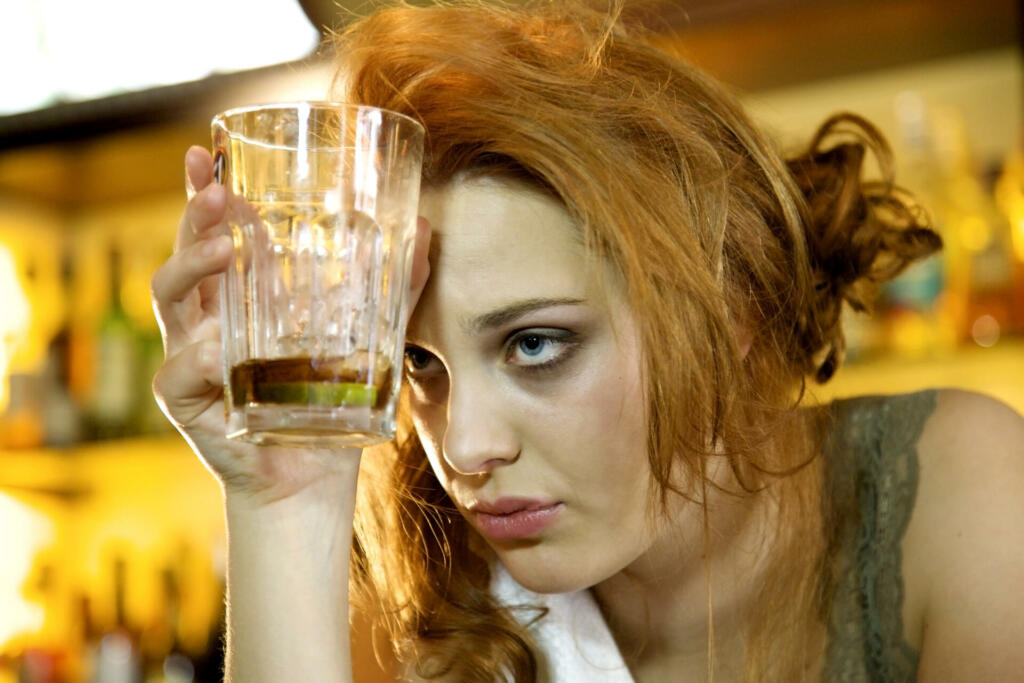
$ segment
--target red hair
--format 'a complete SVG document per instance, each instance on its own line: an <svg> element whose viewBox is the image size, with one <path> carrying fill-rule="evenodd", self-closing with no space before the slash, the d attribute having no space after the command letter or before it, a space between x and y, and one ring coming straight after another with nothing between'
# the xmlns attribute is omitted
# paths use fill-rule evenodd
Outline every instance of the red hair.
<svg viewBox="0 0 1024 683"><path fill-rule="evenodd" d="M671 494L703 499L704 468L717 443L735 472L735 494L771 495L781 514L770 539L775 568L748 623L748 671L756 680L789 680L808 669L804 652L826 604L827 569L814 429L796 408L807 375L826 381L842 360L843 339L839 316L843 303L866 309L877 283L938 248L939 240L888 177L874 184L860 181L864 155L873 152L888 175L890 155L884 140L868 122L849 114L827 120L804 153L787 163L749 120L731 93L694 67L652 47L626 30L619 1L603 12L577 2L538 3L516 8L470 1L425 8L397 7L376 12L338 35L340 98L399 111L422 121L427 131L424 183L441 186L462 172L515 176L556 195L572 213L588 251L611 265L630 303L643 341L648 402L649 458L660 499L651 503L655 515ZM433 475L408 422L390 451L367 457L369 482L361 488L353 569L355 593L381 604L384 624L403 655L415 659L422 676L453 675L460 680L538 679L540 666L527 633L488 593L488 565L473 549L474 538ZM737 343L737 326L751 332L751 347L744 356ZM817 560L807 562L807 550L817 547ZM778 637L781 622L792 638Z"/></svg>

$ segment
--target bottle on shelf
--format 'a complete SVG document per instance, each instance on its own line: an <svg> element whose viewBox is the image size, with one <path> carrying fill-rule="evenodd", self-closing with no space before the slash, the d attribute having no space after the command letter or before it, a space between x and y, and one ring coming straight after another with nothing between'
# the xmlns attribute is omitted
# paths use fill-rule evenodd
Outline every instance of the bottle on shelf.
<svg viewBox="0 0 1024 683"><path fill-rule="evenodd" d="M885 346L901 355L922 356L951 348L954 338L951 300L949 296L951 282L948 258L944 255L934 255L909 266L901 275L884 286L879 309L883 318ZM895 104L900 130L900 140L904 156L897 176L901 185L910 190L931 220L932 226L946 239L947 229L942 208L942 179L938 172L937 155L929 109L920 93L904 92L897 97Z"/></svg>
<svg viewBox="0 0 1024 683"><path fill-rule="evenodd" d="M138 337L134 325L124 310L121 297L122 269L122 253L118 245L112 244L108 253L109 265L109 304L97 328L95 347L96 361L90 412L92 437L99 439L119 438L130 435L134 429L133 418L137 409L137 378L139 358Z"/></svg>
<svg viewBox="0 0 1024 683"><path fill-rule="evenodd" d="M36 303L34 296L38 288L38 270L35 258L30 252L21 262L6 248L0 247L0 278L5 289L13 300L13 307L6 312L13 320L0 320L0 383L0 444L0 448L30 448L42 445L44 439L42 387L39 363L30 349L26 355L26 346L32 346L33 338L32 333L39 327L34 310Z"/></svg>
<svg viewBox="0 0 1024 683"><path fill-rule="evenodd" d="M51 342L48 352L48 359L42 376L44 401L43 408L44 442L46 446L57 448L66 448L72 446L81 439L81 422L78 407L73 400L69 392L66 378L69 335L67 329L61 329Z"/></svg>
<svg viewBox="0 0 1024 683"><path fill-rule="evenodd" d="M43 409L43 383L41 375L26 373L15 373L10 375L8 385L9 399L6 411L0 418L0 447L7 449L25 449L38 447L44 444L45 432Z"/></svg>
<svg viewBox="0 0 1024 683"><path fill-rule="evenodd" d="M36 648L29 648L21 655L18 676L19 683L59 683L63 682L62 672L63 652Z"/></svg>
<svg viewBox="0 0 1024 683"><path fill-rule="evenodd" d="M43 373L44 399L43 419L46 445L59 448L72 446L81 439L81 419L79 407L72 398L70 388L71 384L72 340L71 319L69 314L65 314L61 325L51 340L48 348L45 369ZM71 275L72 269L70 252L65 251L61 265L61 290L66 299L71 289Z"/></svg>
<svg viewBox="0 0 1024 683"><path fill-rule="evenodd" d="M946 244L954 263L958 294L962 299L957 328L958 341L989 347L994 345L1010 330L1013 304L1013 273L1011 237L1008 223L997 208L991 191L973 157L962 118L954 112L945 112L937 120L940 166L943 175L944 219L947 229Z"/></svg>
<svg viewBox="0 0 1024 683"><path fill-rule="evenodd" d="M93 683L142 683L142 666L138 634L129 624L126 607L127 579L127 562L122 556L116 556L113 563L114 603L114 626L101 636L95 657Z"/></svg>
<svg viewBox="0 0 1024 683"><path fill-rule="evenodd" d="M142 635L142 650L144 654L146 677L146 683L193 683L195 676L195 666L182 644L180 619L181 603L181 590L178 573L173 566L169 565L161 570L158 576L162 600L154 623Z"/></svg>

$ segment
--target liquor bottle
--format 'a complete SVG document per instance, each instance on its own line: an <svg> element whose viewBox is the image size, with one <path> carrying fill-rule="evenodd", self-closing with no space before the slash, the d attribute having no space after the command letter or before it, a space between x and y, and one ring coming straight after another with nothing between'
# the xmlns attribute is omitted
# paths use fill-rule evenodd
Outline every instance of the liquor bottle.
<svg viewBox="0 0 1024 683"><path fill-rule="evenodd" d="M136 409L136 380L138 369L138 343L136 331L122 304L121 295L121 253L117 245L112 245L109 252L109 283L110 287L108 308L99 324L96 337L96 361L91 413L93 437L101 439L122 437L131 433L133 417Z"/></svg>
<svg viewBox="0 0 1024 683"><path fill-rule="evenodd" d="M70 334L66 328L61 328L50 343L47 362L43 374L43 420L45 444L50 447L63 448L70 447L79 441L81 435L79 410L69 394L67 382L67 363Z"/></svg>
<svg viewBox="0 0 1024 683"><path fill-rule="evenodd" d="M93 616L92 601L89 595L84 592L77 592L73 599L73 611L77 619L77 646L79 653L77 660L78 670L74 680L91 681L96 681L96 663L102 635Z"/></svg>
<svg viewBox="0 0 1024 683"><path fill-rule="evenodd" d="M159 580L163 602L155 624L143 634L143 651L146 656L146 683L192 683L195 677L195 667L190 657L186 654L181 639L180 613L181 609L181 594L178 573L172 565L161 569Z"/></svg>
<svg viewBox="0 0 1024 683"><path fill-rule="evenodd" d="M38 315L34 315L38 302L38 271L35 260L30 253L20 269L12 255L0 244L0 264L3 268L2 286L10 291L5 293L11 300L6 318L0 321L0 448L30 448L42 445L43 437L41 359L35 357L33 332L39 332Z"/></svg>
<svg viewBox="0 0 1024 683"><path fill-rule="evenodd" d="M12 373L9 378L9 400L6 411L0 418L0 447L10 449L23 449L41 446L44 442L44 431L42 377L36 374L22 373Z"/></svg>
<svg viewBox="0 0 1024 683"><path fill-rule="evenodd" d="M115 557L113 565L115 626L102 636L96 657L94 672L94 683L142 683L142 669L138 636L128 623L126 608L127 576L127 566L124 557Z"/></svg>
<svg viewBox="0 0 1024 683"><path fill-rule="evenodd" d="M28 648L20 657L20 664L18 672L18 683L58 683L62 680L61 671L62 652L36 648Z"/></svg>
<svg viewBox="0 0 1024 683"><path fill-rule="evenodd" d="M949 260L942 255L934 255L909 266L901 275L884 286L881 307L884 312L886 346L901 355L928 355L952 345L954 326L951 319L955 305L951 306L948 295L952 282ZM899 183L910 190L931 220L932 227L946 239L947 229L942 204L942 180L939 174L930 112L923 98L918 93L906 92L897 97L896 111L900 126L900 137L905 157L899 168Z"/></svg>
<svg viewBox="0 0 1024 683"><path fill-rule="evenodd" d="M81 421L78 407L72 398L70 391L71 381L72 341L71 320L69 314L65 314L61 326L51 340L48 348L46 366L43 374L44 394L43 419L46 445L53 447L69 447L81 438ZM71 267L70 254L66 253L62 258L61 271L61 290L66 300L71 288Z"/></svg>
<svg viewBox="0 0 1024 683"><path fill-rule="evenodd" d="M958 256L964 290L963 314L958 331L959 341L973 342L983 347L993 346L1010 329L1013 272L1009 225L1000 213L972 155L962 119L954 114L948 114L942 121L939 130L941 145L941 163L944 177L945 217L949 231L946 248Z"/></svg>

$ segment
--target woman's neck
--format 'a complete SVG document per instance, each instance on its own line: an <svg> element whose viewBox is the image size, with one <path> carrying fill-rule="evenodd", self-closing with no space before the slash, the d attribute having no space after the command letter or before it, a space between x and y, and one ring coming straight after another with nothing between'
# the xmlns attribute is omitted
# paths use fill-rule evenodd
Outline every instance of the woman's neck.
<svg viewBox="0 0 1024 683"><path fill-rule="evenodd" d="M678 497L671 502L667 520L650 549L630 566L592 589L625 659L639 680L659 680L655 675L636 675L646 671L672 671L674 680L688 680L679 674L691 670L702 680L707 665L709 614L713 614L713 628L717 680L739 679L743 669L742 627L745 613L758 594L770 549L768 530L774 528L775 508L768 490L752 495L729 495L709 484L705 487L707 498L707 535L702 504ZM711 481L735 491L731 471L724 459L708 470ZM705 561L706 551L710 552L710 563Z"/></svg>

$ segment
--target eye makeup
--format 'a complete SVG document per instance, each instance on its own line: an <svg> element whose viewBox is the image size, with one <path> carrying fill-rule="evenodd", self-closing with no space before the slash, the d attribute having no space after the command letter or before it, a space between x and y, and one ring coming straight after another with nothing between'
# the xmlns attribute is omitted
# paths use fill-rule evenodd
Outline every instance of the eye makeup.
<svg viewBox="0 0 1024 683"><path fill-rule="evenodd" d="M534 327L514 331L510 333L503 344L502 359L507 366L521 372L547 372L567 361L576 353L580 344L580 334L560 328ZM406 378L413 382L423 381L433 376L447 372L444 365L434 353L414 344L406 344L404 369Z"/></svg>
<svg viewBox="0 0 1024 683"><path fill-rule="evenodd" d="M505 362L509 365L526 372L543 372L551 370L570 359L579 348L579 335L572 331L556 328L529 328L513 332L506 343Z"/></svg>

